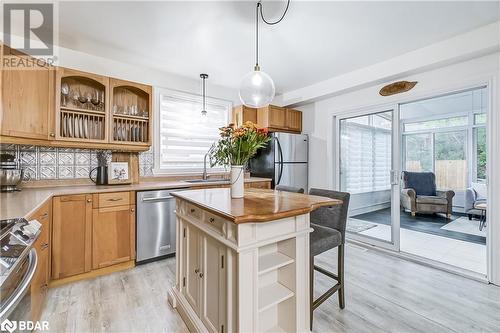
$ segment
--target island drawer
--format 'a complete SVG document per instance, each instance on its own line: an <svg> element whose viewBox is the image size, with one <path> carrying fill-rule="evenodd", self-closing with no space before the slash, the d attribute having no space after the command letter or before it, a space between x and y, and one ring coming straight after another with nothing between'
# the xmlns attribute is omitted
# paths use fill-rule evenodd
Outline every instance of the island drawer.
<svg viewBox="0 0 500 333"><path fill-rule="evenodd" d="M196 219L201 219L201 216L202 210L198 207L188 203L186 203L185 208L185 214Z"/></svg>
<svg viewBox="0 0 500 333"><path fill-rule="evenodd" d="M102 193L98 195L98 208L113 207L118 206L129 205L130 203L130 193L128 192L116 192L112 193Z"/></svg>
<svg viewBox="0 0 500 333"><path fill-rule="evenodd" d="M224 226L226 221L222 218L216 215L206 212L205 213L204 222L212 229L222 235L223 235L224 231Z"/></svg>

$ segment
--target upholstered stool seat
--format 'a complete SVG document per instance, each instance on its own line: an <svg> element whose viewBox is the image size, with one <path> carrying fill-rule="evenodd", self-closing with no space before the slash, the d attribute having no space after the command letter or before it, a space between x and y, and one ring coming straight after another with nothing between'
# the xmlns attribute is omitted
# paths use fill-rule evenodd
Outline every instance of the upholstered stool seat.
<svg viewBox="0 0 500 333"><path fill-rule="evenodd" d="M314 230L310 235L310 255L315 256L338 246L342 244L342 234L338 231L334 229L315 224L311 224L311 226Z"/></svg>

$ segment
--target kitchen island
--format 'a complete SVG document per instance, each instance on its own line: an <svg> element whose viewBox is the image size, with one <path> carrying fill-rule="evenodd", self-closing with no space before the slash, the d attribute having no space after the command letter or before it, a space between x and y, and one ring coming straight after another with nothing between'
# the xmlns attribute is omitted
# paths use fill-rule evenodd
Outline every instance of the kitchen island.
<svg viewBox="0 0 500 333"><path fill-rule="evenodd" d="M341 201L322 197L270 190L246 189L244 198L231 200L230 189L202 189L172 193L176 197L177 237L176 284L169 291L168 297L171 305L176 308L187 325L192 332L296 332L309 331L309 234L311 230L308 214L317 207L339 205Z"/></svg>

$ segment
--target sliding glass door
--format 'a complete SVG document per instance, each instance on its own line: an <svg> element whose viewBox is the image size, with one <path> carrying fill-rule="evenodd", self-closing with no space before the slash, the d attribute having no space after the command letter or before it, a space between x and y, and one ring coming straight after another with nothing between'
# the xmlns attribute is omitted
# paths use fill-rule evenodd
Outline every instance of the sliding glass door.
<svg viewBox="0 0 500 333"><path fill-rule="evenodd" d="M347 235L351 238L387 248L399 250L399 204L397 163L394 159L397 145L398 120L397 111L390 110L380 112L363 114L353 117L337 119L339 137L338 144L339 168L338 177L340 190L351 193L349 217L347 224Z"/></svg>

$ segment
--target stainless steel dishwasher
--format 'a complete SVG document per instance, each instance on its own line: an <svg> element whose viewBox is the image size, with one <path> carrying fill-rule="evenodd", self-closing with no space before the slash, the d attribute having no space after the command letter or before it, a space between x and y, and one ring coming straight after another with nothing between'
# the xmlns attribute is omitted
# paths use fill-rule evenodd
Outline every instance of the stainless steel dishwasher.
<svg viewBox="0 0 500 333"><path fill-rule="evenodd" d="M161 190L137 192L137 221L136 230L137 228L136 259L137 263L143 263L166 257L175 253L176 243L176 236L175 231L176 227L175 206L175 198L169 193L182 189L172 189L170 190Z"/></svg>

